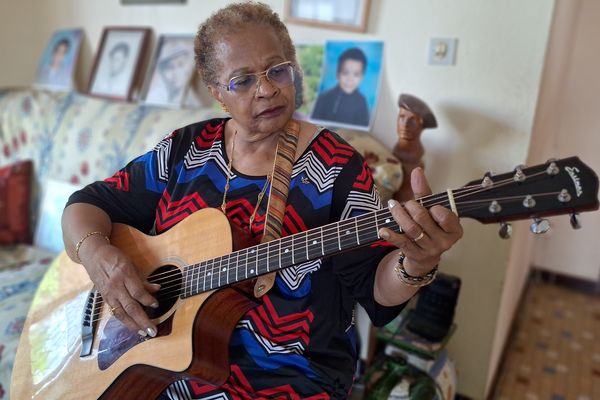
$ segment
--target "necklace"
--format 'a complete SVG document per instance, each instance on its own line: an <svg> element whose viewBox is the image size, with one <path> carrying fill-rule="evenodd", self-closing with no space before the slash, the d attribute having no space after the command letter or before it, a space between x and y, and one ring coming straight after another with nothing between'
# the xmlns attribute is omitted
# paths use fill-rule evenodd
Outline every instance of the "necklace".
<svg viewBox="0 0 600 400"><path fill-rule="evenodd" d="M237 129L234 133L232 144L232 149L227 168L226 184L225 184L222 202L221 207L222 212L226 215L226 203L227 193L230 187L230 183L231 175L233 175L232 168L233 161L235 148L235 142L237 133ZM249 219L248 229L251 233L251 228L255 218L256 214L272 178L272 175L267 175L265 183L261 191L258 196L254 209Z"/></svg>

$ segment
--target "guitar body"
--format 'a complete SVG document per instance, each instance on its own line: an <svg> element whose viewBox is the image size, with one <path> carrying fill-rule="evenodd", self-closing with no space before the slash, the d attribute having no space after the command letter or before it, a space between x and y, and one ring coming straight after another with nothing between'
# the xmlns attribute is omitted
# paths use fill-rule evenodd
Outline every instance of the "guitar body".
<svg viewBox="0 0 600 400"><path fill-rule="evenodd" d="M156 338L144 337L130 331L109 313L107 305L100 302L95 309L95 329L89 354L82 357L82 319L93 285L83 267L71 261L63 252L46 274L35 296L24 327L14 365L11 392L14 399L131 399L154 398L172 382L186 376L194 376L215 384L222 384L229 375L228 356L229 338L239 318L256 304L240 291L233 288L214 290L183 299L175 295L166 307L161 303L158 314L151 316L159 328ZM219 210L205 209L192 214L167 232L157 236L148 236L126 225L114 224L110 242L126 253L144 278L168 268L169 273L181 271L184 266L230 253L234 244L228 220Z"/></svg>

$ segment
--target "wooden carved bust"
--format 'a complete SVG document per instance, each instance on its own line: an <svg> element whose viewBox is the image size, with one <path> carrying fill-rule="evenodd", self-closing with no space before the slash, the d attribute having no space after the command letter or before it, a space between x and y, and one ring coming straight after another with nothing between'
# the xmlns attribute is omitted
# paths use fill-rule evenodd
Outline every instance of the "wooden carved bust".
<svg viewBox="0 0 600 400"><path fill-rule="evenodd" d="M394 194L394 198L400 201L410 200L413 196L410 186L410 175L413 169L420 166L423 167L422 158L424 154L424 148L421 142L420 137L423 130L437 127L437 121L433 113L427 104L423 101L415 96L408 94L401 94L398 103L400 107L397 122L397 130L398 140L393 149L393 153L401 162L403 167L404 179L403 183L400 189Z"/></svg>

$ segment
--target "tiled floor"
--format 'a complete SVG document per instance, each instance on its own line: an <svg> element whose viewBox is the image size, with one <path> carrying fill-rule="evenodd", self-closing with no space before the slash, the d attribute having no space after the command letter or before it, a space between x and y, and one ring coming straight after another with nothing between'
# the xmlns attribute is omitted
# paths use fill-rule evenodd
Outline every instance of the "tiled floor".
<svg viewBox="0 0 600 400"><path fill-rule="evenodd" d="M585 294L566 288L543 282L535 282L530 284L524 298L522 310L515 323L515 331L511 338L500 374L494 400L600 400L600 295Z"/></svg>

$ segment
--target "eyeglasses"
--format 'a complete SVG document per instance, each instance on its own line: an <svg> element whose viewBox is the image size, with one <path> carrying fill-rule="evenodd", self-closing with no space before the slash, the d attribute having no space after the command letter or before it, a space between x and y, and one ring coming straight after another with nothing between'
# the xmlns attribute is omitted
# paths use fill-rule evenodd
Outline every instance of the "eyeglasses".
<svg viewBox="0 0 600 400"><path fill-rule="evenodd" d="M290 61L286 61L273 66L262 72L245 74L233 77L229 81L228 86L217 82L216 85L228 91L240 94L248 93L253 87L258 88L261 76L265 76L269 82L279 88L284 88L294 83L294 69L292 64Z"/></svg>

